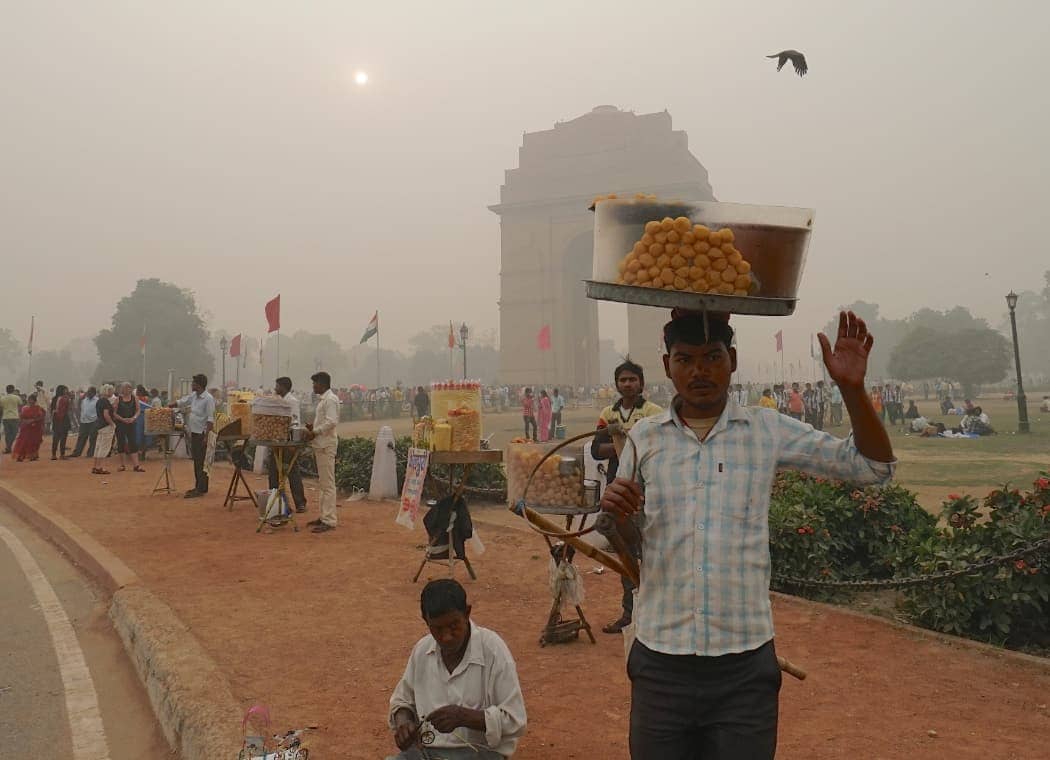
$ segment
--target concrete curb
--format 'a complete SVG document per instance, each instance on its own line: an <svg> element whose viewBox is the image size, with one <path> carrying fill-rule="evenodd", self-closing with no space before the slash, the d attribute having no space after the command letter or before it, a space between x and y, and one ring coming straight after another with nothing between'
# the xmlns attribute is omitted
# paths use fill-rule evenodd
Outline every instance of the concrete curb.
<svg viewBox="0 0 1050 760"><path fill-rule="evenodd" d="M243 711L234 697L225 676L173 610L143 585L137 575L115 555L71 521L49 509L30 495L6 482L0 482L0 500L57 547L90 577L99 584L110 598L109 615L146 690L158 721L171 747L177 750L183 760L211 760L236 757L242 745L239 727Z"/></svg>
<svg viewBox="0 0 1050 760"><path fill-rule="evenodd" d="M772 597L784 603L813 608L830 613L843 615L890 627L918 638L935 641L950 647L964 648L995 659L1010 661L1021 666L1033 667L1050 675L1050 658L1046 658L1006 649L982 642L950 635L842 606L810 600L779 592L771 592Z"/></svg>

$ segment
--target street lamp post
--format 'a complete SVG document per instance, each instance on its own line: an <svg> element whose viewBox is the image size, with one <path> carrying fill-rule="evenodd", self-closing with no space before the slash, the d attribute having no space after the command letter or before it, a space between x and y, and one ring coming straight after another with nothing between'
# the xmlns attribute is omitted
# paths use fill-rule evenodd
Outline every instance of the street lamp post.
<svg viewBox="0 0 1050 760"><path fill-rule="evenodd" d="M225 335L221 337L219 345L222 356L222 396L224 403L227 398L226 365L226 359L229 343Z"/></svg>
<svg viewBox="0 0 1050 760"><path fill-rule="evenodd" d="M1014 352L1017 387L1017 400L1019 419L1018 431L1023 434L1031 431L1027 414L1026 399L1023 388L1016 321L1015 310L1019 296L1011 290L1006 299L1010 313Z"/></svg>
<svg viewBox="0 0 1050 760"><path fill-rule="evenodd" d="M462 323L459 332L460 332L461 346L463 354L463 379L467 380L467 350L468 328L465 323Z"/></svg>

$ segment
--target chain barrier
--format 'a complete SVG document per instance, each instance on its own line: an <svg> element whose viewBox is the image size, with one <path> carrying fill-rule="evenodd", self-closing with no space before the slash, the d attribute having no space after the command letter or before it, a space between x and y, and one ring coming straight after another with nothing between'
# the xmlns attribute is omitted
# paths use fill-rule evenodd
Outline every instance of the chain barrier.
<svg viewBox="0 0 1050 760"><path fill-rule="evenodd" d="M1005 564L1019 560L1042 551L1050 551L1050 536L1021 547L1007 554L992 557L961 568L939 571L918 576L873 580L833 580L795 577L773 573L772 580L779 584L803 587L839 588L857 590L874 590L929 585L976 573Z"/></svg>

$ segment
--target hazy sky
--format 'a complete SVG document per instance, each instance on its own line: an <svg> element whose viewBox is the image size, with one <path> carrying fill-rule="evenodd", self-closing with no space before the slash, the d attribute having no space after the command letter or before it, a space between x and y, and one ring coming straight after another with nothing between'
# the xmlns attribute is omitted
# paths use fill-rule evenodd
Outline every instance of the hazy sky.
<svg viewBox="0 0 1050 760"><path fill-rule="evenodd" d="M281 292L285 330L330 332L347 345L356 342L373 311L379 308L385 346L399 346L420 329L450 319L490 329L498 324L499 226L485 206L496 202L504 170L516 166L522 132L545 129L607 103L643 113L667 109L704 165L719 200L813 207L818 213L798 310L792 319L738 318L743 355L771 359L772 333L783 326L790 359L808 355L808 334L826 321L836 304L862 299L879 302L889 317L960 303L997 322L1008 290L1033 286L1050 263L1043 223L1050 205L1050 89L1041 60L1050 18L1050 3L949 0L898 2L504 2L188 1L163 3L3 1L0 37L0 255L5 263L0 322L25 342L30 312L38 316L37 348L56 348L108 325L115 304L141 277L158 277L193 289L215 328L260 334L265 300ZM802 80L762 56L790 46L806 52L811 72ZM602 310L604 333L622 342L623 318L616 307ZM372 77L366 88L352 82L358 68Z"/></svg>

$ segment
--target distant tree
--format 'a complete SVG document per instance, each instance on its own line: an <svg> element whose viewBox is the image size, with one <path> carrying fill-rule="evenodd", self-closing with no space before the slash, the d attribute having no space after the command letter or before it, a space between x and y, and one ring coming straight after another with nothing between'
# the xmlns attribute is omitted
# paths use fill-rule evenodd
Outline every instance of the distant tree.
<svg viewBox="0 0 1050 760"><path fill-rule="evenodd" d="M1010 344L1002 334L989 328L967 329L951 332L937 330L927 327L920 327L913 330L895 347L890 357L889 370L892 377L903 380L921 380L941 377L960 381L966 395L974 396L979 385L998 382L1006 377L1010 356Z"/></svg>
<svg viewBox="0 0 1050 760"><path fill-rule="evenodd" d="M0 367L8 372L14 372L19 370L22 366L26 359L25 349L14 336L10 329L4 328L0 330ZM3 382L6 384L14 380Z"/></svg>
<svg viewBox="0 0 1050 760"><path fill-rule="evenodd" d="M118 303L112 319L112 327L101 331L95 339L100 361L94 375L94 381L119 380L141 381L142 375L142 359L140 341L145 326L147 346L147 385L160 385L166 383L168 369L173 369L177 377L189 377L197 372L213 376L214 360L207 347L208 337L192 291L156 279L139 280L133 292Z"/></svg>
<svg viewBox="0 0 1050 760"><path fill-rule="evenodd" d="M33 368L34 382L38 379L43 380L48 388L53 388L60 384L64 384L71 387L78 387L90 383L94 364L76 362L70 350L66 348L57 351L49 350L34 352L33 361Z"/></svg>

